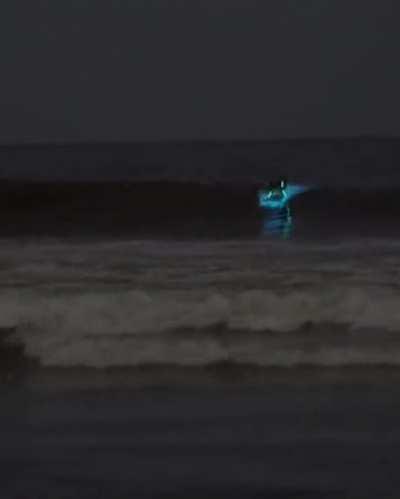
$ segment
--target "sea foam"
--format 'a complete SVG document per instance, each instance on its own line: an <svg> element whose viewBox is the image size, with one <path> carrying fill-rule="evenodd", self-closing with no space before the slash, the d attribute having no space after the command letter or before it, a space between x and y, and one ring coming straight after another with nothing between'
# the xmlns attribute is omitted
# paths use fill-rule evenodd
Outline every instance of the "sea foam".
<svg viewBox="0 0 400 499"><path fill-rule="evenodd" d="M237 293L197 292L150 292L136 291L104 293L86 293L40 298L30 293L4 294L0 298L1 328L16 328L16 336L24 343L28 355L38 358L43 365L108 367L121 365L130 366L141 364L205 364L229 361L267 366L309 364L400 363L400 313L396 291L358 288L354 287L284 293L262 290L249 290Z"/></svg>

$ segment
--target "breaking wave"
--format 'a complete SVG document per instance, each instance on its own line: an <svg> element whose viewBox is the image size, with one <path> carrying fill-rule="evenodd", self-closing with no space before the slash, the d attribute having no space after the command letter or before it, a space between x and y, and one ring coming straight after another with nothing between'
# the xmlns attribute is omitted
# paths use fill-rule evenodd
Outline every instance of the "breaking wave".
<svg viewBox="0 0 400 499"><path fill-rule="evenodd" d="M239 292L195 291L127 291L92 293L64 293L52 296L40 297L34 293L12 292L2 294L0 304L1 315L0 328L7 331L14 330L14 340L23 343L27 357L37 358L43 366L85 366L98 368L163 364L190 366L199 366L227 362L267 367L309 365L325 366L363 364L374 365L383 364L400 365L400 313L397 290L388 288L338 287L306 291L250 290Z"/></svg>

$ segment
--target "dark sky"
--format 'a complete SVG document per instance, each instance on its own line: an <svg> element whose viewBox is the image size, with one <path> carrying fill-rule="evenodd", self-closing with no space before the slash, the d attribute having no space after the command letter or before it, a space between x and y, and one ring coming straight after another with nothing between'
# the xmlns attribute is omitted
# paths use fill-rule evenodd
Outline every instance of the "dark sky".
<svg viewBox="0 0 400 499"><path fill-rule="evenodd" d="M31 139L110 139L115 140L249 138L375 134L400 134L400 6L398 0L163 0L2 0L0 6L1 67L0 82L0 138L2 142Z"/></svg>

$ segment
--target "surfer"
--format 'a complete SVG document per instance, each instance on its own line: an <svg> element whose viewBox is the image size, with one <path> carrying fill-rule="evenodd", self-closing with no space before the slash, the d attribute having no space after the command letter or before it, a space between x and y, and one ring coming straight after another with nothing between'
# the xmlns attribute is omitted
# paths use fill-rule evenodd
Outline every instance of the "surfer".
<svg viewBox="0 0 400 499"><path fill-rule="evenodd" d="M286 190L287 186L287 182L286 178L283 178L278 181L274 182L270 182L267 188L267 190L270 195L270 197L281 197L286 198L287 196Z"/></svg>
<svg viewBox="0 0 400 499"><path fill-rule="evenodd" d="M284 207L288 201L289 197L287 191L287 180L283 178L278 181L268 183L268 186L258 191L259 206L264 208L279 209Z"/></svg>

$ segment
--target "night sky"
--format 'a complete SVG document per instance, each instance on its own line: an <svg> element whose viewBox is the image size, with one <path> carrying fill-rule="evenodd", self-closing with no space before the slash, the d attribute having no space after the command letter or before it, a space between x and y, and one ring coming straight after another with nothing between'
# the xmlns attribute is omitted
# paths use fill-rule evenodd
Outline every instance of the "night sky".
<svg viewBox="0 0 400 499"><path fill-rule="evenodd" d="M397 0L180 0L2 0L0 8L1 60L0 96L0 138L1 142L31 140L155 140L178 139L266 139L279 137L336 136L368 134L397 136L400 132L400 29L400 6Z"/></svg>

